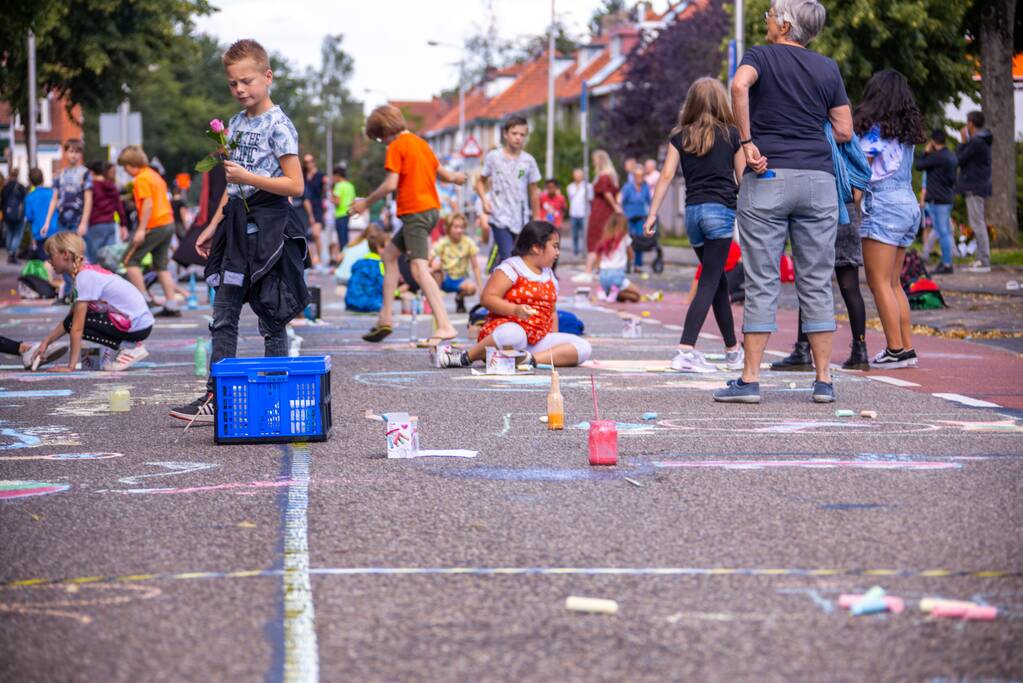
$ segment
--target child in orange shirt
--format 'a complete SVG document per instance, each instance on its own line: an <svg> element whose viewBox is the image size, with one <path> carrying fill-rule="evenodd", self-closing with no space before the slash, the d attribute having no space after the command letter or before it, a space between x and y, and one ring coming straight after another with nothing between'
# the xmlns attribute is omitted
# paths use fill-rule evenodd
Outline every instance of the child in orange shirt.
<svg viewBox="0 0 1023 683"><path fill-rule="evenodd" d="M118 164L124 167L127 173L133 177L133 195L138 216L138 224L130 243L126 278L148 299L140 262L148 254L152 254L153 267L165 296L164 308L154 315L161 317L181 317L181 312L177 309L174 281L168 269L171 243L174 233L174 222L166 184L162 177L149 166L149 160L142 148L137 146L126 146L118 157Z"/></svg>
<svg viewBox="0 0 1023 683"><path fill-rule="evenodd" d="M440 203L436 188L436 179L460 185L465 184L465 173L451 171L441 166L425 141L408 130L406 121L398 107L383 105L375 109L367 119L365 130L367 137L387 145L385 168L387 174L383 183L367 197L352 203L351 214L365 213L375 202L392 192L397 193L397 214L403 225L384 250L384 300L376 326L362 338L370 342L379 342L393 332L393 295L399 279L398 258L403 253L407 255L414 278L426 296L436 320L435 340L454 339L458 335L448 318L440 288L430 272L430 232L438 222Z"/></svg>

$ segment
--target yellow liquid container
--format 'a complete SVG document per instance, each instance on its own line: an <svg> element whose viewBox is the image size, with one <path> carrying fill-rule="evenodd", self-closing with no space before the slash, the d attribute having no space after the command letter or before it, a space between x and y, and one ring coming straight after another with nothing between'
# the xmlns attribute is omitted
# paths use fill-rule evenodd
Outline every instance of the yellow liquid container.
<svg viewBox="0 0 1023 683"><path fill-rule="evenodd" d="M551 382L551 388L547 398L547 425L549 430L564 430L564 404L560 389L559 377L557 371L552 371Z"/></svg>
<svg viewBox="0 0 1023 683"><path fill-rule="evenodd" d="M111 392L109 396L109 408L111 412L128 412L131 408L131 398L128 389L118 389Z"/></svg>

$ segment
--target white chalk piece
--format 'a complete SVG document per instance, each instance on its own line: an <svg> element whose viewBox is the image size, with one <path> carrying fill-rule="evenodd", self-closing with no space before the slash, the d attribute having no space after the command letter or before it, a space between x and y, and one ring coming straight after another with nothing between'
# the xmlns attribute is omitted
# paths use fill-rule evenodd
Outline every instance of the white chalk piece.
<svg viewBox="0 0 1023 683"><path fill-rule="evenodd" d="M575 596L570 596L566 599L565 606L567 610L578 612L604 614L613 615L618 613L618 604L615 600Z"/></svg>
<svg viewBox="0 0 1023 683"><path fill-rule="evenodd" d="M839 409L835 411L835 417L851 417L855 414L852 410L844 409Z"/></svg>
<svg viewBox="0 0 1023 683"><path fill-rule="evenodd" d="M625 481L632 485L636 487L643 487L643 484L633 479L626 477L625 476L624 481Z"/></svg>
<svg viewBox="0 0 1023 683"><path fill-rule="evenodd" d="M797 386L795 382L789 382L789 384L788 385L790 389L795 389Z"/></svg>
<svg viewBox="0 0 1023 683"><path fill-rule="evenodd" d="M539 418L542 423L547 423L548 421L548 417L545 415L544 415Z"/></svg>
<svg viewBox="0 0 1023 683"><path fill-rule="evenodd" d="M859 414L862 418L872 419L876 419L878 415L876 411L870 410L861 410Z"/></svg>

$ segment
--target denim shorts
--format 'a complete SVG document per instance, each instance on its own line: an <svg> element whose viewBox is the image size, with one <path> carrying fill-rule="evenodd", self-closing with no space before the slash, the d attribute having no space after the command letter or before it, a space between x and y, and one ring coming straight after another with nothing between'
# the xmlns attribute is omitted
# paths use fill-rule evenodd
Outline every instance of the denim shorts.
<svg viewBox="0 0 1023 683"><path fill-rule="evenodd" d="M881 184L866 195L863 201L863 218L859 231L861 237L897 247L907 247L911 245L920 227L920 209L919 204L911 189L901 184L896 187Z"/></svg>
<svg viewBox="0 0 1023 683"><path fill-rule="evenodd" d="M704 204L687 205L685 209L685 225L691 245L695 247L702 246L706 240L731 239L734 231L734 225L736 217L736 211L718 203L702 203Z"/></svg>
<svg viewBox="0 0 1023 683"><path fill-rule="evenodd" d="M616 287L620 290L624 289L630 284L625 275L625 269L601 269L599 272L599 279L601 287L605 292L609 291L612 286Z"/></svg>

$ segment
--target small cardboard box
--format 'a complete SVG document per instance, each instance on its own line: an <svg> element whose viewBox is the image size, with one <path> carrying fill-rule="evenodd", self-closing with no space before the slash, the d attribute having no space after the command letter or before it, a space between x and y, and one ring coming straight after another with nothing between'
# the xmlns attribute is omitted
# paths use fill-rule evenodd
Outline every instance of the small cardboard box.
<svg viewBox="0 0 1023 683"><path fill-rule="evenodd" d="M623 318L622 338L638 338L642 337L642 323L641 319L632 317Z"/></svg>
<svg viewBox="0 0 1023 683"><path fill-rule="evenodd" d="M502 351L493 347L486 348L486 374L491 375L514 375L516 372L519 354L513 351L509 352Z"/></svg>
<svg viewBox="0 0 1023 683"><path fill-rule="evenodd" d="M407 413L389 413L383 415L385 422L385 431L387 446L387 458L415 458L419 450L418 418Z"/></svg>

